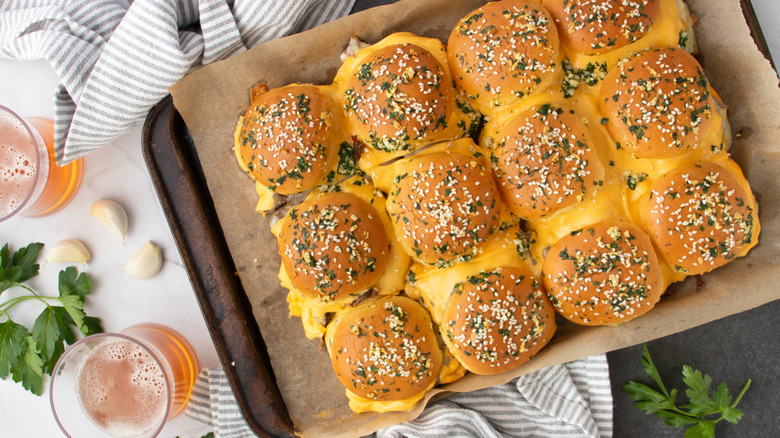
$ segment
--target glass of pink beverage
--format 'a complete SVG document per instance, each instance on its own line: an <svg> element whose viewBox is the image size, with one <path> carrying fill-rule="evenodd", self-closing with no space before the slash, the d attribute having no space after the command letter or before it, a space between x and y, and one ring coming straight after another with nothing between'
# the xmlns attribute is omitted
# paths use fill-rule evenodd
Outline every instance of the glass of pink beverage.
<svg viewBox="0 0 780 438"><path fill-rule="evenodd" d="M55 420L68 437L156 437L167 420L182 412L190 395L199 370L198 361L189 343L177 332L158 324L142 324L128 328L119 333L106 333L91 335L76 342L63 353L54 368L50 385L50 398Z"/></svg>
<svg viewBox="0 0 780 438"><path fill-rule="evenodd" d="M0 104L0 223L18 214L29 217L42 216L54 213L69 203L79 189L82 180L83 168L82 160L78 159L64 166L57 166L54 159L53 140L53 122L39 118L23 118Z"/></svg>

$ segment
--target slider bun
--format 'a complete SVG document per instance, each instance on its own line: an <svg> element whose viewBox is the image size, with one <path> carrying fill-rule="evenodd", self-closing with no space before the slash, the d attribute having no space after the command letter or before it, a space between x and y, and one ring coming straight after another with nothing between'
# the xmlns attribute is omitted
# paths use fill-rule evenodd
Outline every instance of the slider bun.
<svg viewBox="0 0 780 438"><path fill-rule="evenodd" d="M235 140L236 156L242 169L248 173L252 178L276 193L287 194L302 192L322 183L338 158L338 132L341 122L335 110L339 106L320 87L308 85L289 85L268 91L254 98L250 107L239 121Z"/></svg>
<svg viewBox="0 0 780 438"><path fill-rule="evenodd" d="M594 149L587 128L577 115L571 110L548 104L544 104L524 111L513 118L500 132L492 152L491 167L503 200L514 214L527 220L536 220L550 213L578 203L595 189L604 176L604 170Z"/></svg>
<svg viewBox="0 0 780 438"><path fill-rule="evenodd" d="M554 19L556 24L561 42L573 51L587 55L597 55L621 48L642 38L649 30L660 11L660 0L612 1L594 0L544 0L543 3Z"/></svg>
<svg viewBox="0 0 780 438"><path fill-rule="evenodd" d="M393 296L363 303L342 311L329 325L326 340L332 365L338 379L350 392L365 399L380 401L395 401L421 395L435 383L442 363L442 354L429 314L418 302L404 296Z"/></svg>
<svg viewBox="0 0 780 438"><path fill-rule="evenodd" d="M753 206L752 194L745 189L747 183L741 184L737 176L726 168L710 162L701 161L682 166L663 175L653 182L648 196L641 205L642 219L661 254L669 266L676 271L691 275L702 274L725 264L741 254L747 249L758 232L758 218Z"/></svg>
<svg viewBox="0 0 780 438"><path fill-rule="evenodd" d="M341 192L323 194L307 200L289 211L279 235L279 249L283 265L293 286L307 296L325 302L349 299L373 287L382 275L389 259L390 244L379 214L374 207L354 194Z"/></svg>
<svg viewBox="0 0 780 438"><path fill-rule="evenodd" d="M560 314L573 322L584 325L603 325L624 322L648 312L657 302L664 291L661 270L649 236L636 226L628 222L607 220L582 229L563 237L549 249L542 267L544 285L553 303Z"/></svg>
<svg viewBox="0 0 780 438"><path fill-rule="evenodd" d="M487 237L492 234L498 220L497 190L488 170L474 158L460 153L447 151L414 156L408 159L397 172L388 197L387 208L396 234L402 246L408 254L427 264L446 266L459 261L467 260L478 251Z"/></svg>
<svg viewBox="0 0 780 438"><path fill-rule="evenodd" d="M609 71L603 82L600 94L600 108L607 120L606 126L613 139L634 156L640 158L670 158L686 153L698 145L712 126L713 105L708 82L700 66L693 56L681 49L667 46L667 48L648 50L632 56Z"/></svg>
<svg viewBox="0 0 780 438"><path fill-rule="evenodd" d="M456 85L473 102L484 109L510 104L551 84L559 51L558 33L549 14L540 4L531 0L504 0L489 3L461 19L449 36L447 47L449 63Z"/></svg>
<svg viewBox="0 0 780 438"><path fill-rule="evenodd" d="M360 139L367 145L377 150L388 152L404 151L412 149L434 133L445 129L454 107L454 89L448 72L436 56L421 46L409 43L382 47L363 57L346 82L343 94L348 116ZM442 48L442 59L446 59Z"/></svg>
<svg viewBox="0 0 780 438"><path fill-rule="evenodd" d="M501 267L471 276L454 288L443 316L440 332L450 351L465 368L474 373L484 375L496 374L512 370L526 362L550 341L556 329L554 308L542 289L538 280L528 270L515 267Z"/></svg>

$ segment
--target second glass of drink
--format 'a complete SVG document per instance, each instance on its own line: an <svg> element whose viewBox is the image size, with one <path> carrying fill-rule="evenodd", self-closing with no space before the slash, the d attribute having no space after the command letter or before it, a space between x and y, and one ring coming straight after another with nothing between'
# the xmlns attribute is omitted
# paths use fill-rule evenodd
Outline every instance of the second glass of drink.
<svg viewBox="0 0 780 438"><path fill-rule="evenodd" d="M143 324L130 327L119 333L101 333L84 338L70 346L61 356L54 368L50 385L50 397L53 413L60 428L70 437L125 437L144 438L157 436L167 420L182 412L190 395L199 370L198 361L189 343L177 332L158 324Z"/></svg>

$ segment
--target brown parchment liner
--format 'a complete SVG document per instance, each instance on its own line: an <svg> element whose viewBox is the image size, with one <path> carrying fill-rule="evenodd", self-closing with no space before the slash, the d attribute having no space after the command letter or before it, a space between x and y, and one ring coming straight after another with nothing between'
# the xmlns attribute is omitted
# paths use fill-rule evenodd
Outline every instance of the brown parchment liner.
<svg viewBox="0 0 780 438"><path fill-rule="evenodd" d="M352 15L304 33L262 44L247 52L193 72L171 88L174 103L191 132L225 236L269 352L277 382L298 434L309 436L360 435L416 417L423 410L423 403L411 412L356 415L349 410L343 387L335 378L325 349L305 337L300 320L289 316L285 290L279 285L277 244L264 218L253 210L257 199L252 182L238 167L232 151L235 123L249 105L249 88L263 80L273 87L295 82L330 84L339 64L339 55L353 34L372 44L393 31L407 31L444 40L461 17L487 2L483 0L403 0L397 3ZM488 377L470 375L455 383L429 392L425 402L441 391L467 391L502 383L534 370L659 338L780 299L780 210L780 94L776 73L756 48L744 19L739 0L688 0L689 7L698 20L695 28L700 50L699 58L710 81L728 107L728 114L734 133L739 133L730 153L742 167L758 199L762 230L759 243L747 256L702 277L704 285L697 291L691 279L675 286L650 313L620 326L588 327L563 324L551 343L527 364L514 372Z"/></svg>

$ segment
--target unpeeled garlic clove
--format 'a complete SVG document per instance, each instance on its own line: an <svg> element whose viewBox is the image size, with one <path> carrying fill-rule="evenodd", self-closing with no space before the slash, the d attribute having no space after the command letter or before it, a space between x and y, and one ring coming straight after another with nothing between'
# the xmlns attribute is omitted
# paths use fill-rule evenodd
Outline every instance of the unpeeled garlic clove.
<svg viewBox="0 0 780 438"><path fill-rule="evenodd" d="M90 214L99 220L99 222L111 232L122 238L122 242L124 245L128 226L128 219L127 214L124 208L116 202L111 200L100 200L93 203L90 210Z"/></svg>
<svg viewBox="0 0 780 438"><path fill-rule="evenodd" d="M90 253L83 243L75 239L66 239L54 245L48 254L45 261L46 263L53 262L79 263L84 265L92 258Z"/></svg>
<svg viewBox="0 0 780 438"><path fill-rule="evenodd" d="M162 266L162 257L160 247L149 241L136 252L128 261L123 273L129 276L141 279L149 278L157 274L160 270Z"/></svg>

